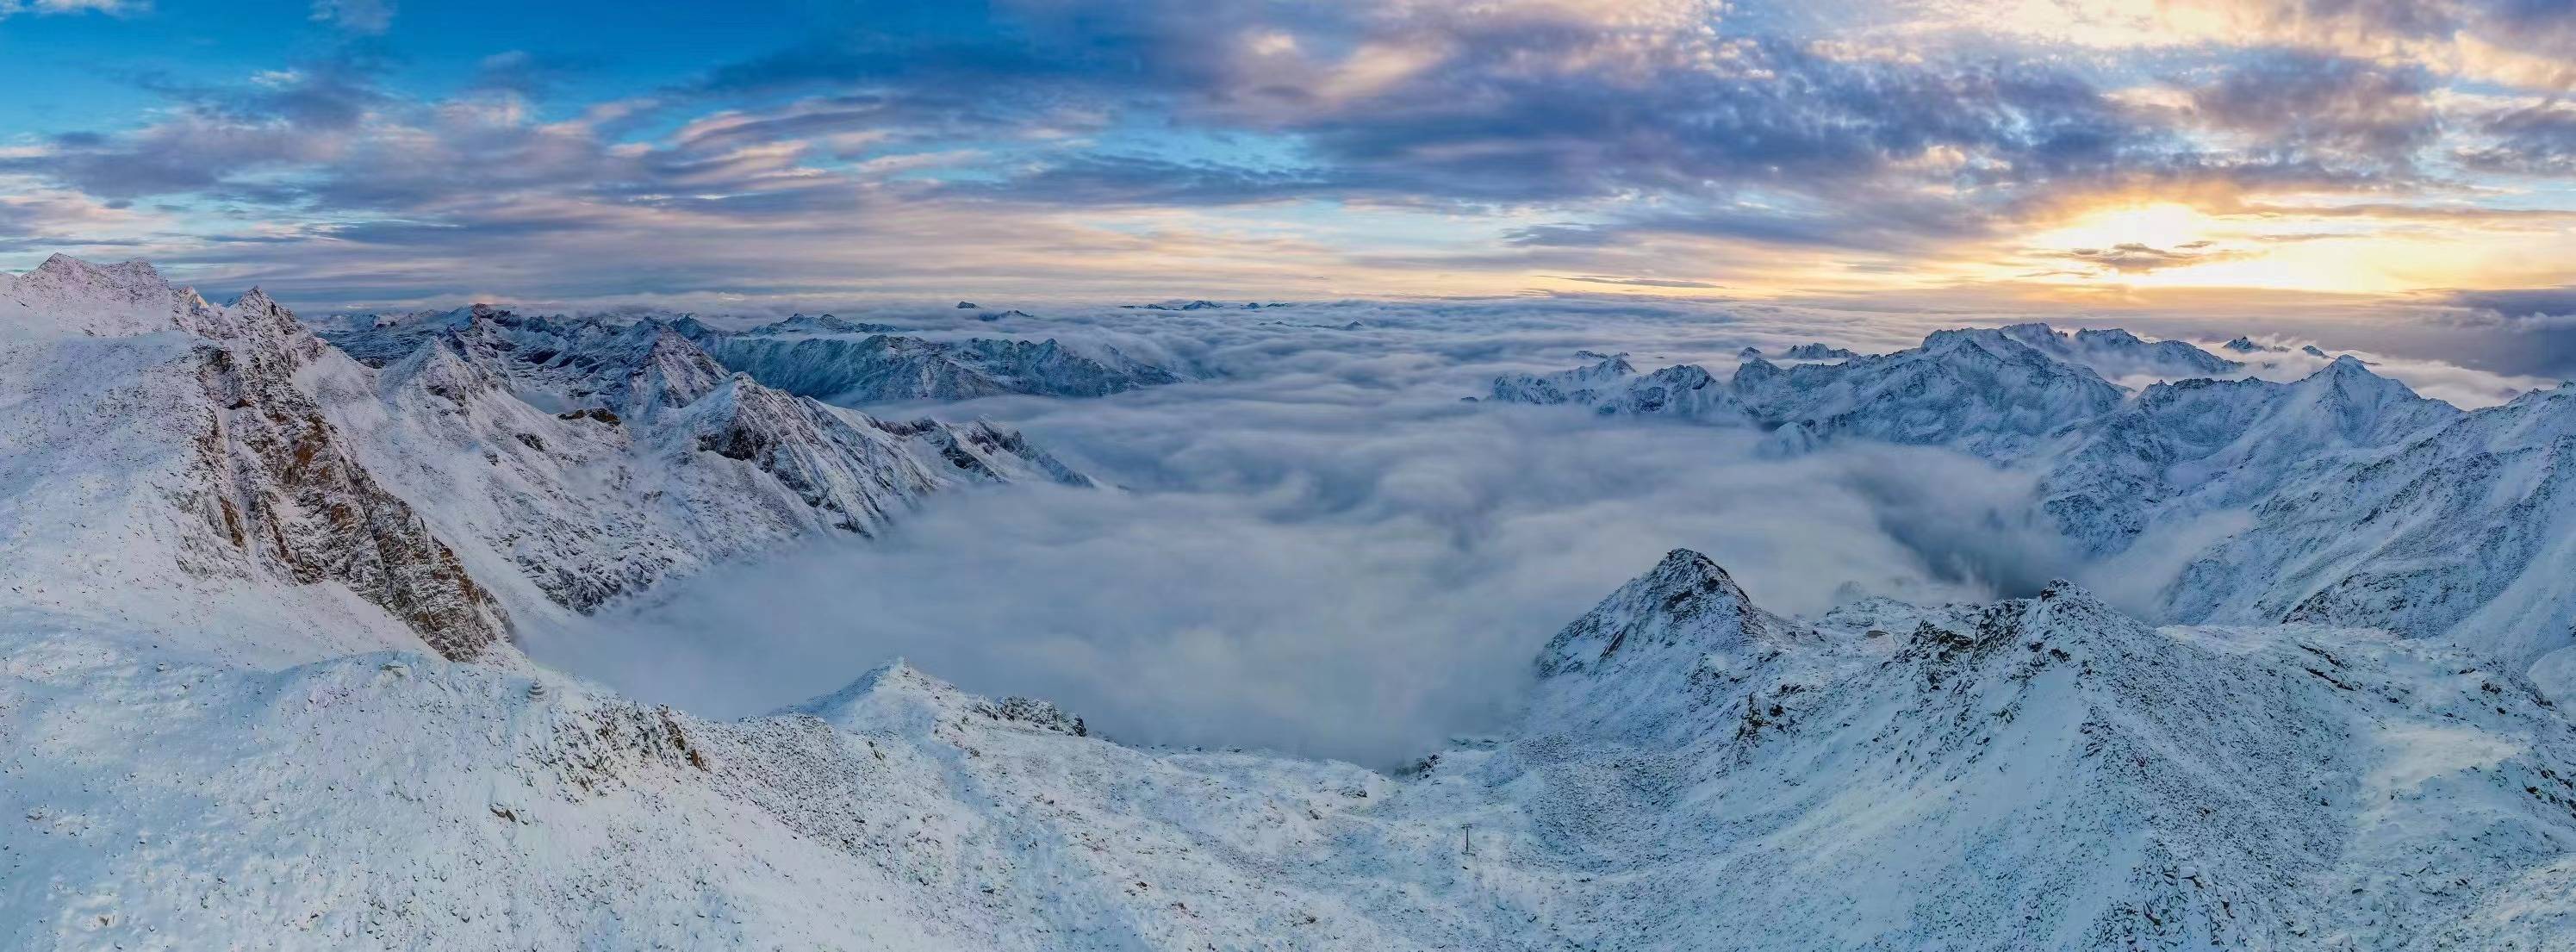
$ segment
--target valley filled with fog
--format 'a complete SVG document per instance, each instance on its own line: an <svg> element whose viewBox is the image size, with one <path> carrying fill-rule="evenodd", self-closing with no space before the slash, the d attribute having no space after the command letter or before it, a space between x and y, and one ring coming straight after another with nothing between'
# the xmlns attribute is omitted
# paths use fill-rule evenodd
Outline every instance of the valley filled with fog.
<svg viewBox="0 0 2576 952"><path fill-rule="evenodd" d="M1850 442L1783 454L1757 430L1480 400L1497 375L1572 367L1577 352L1624 353L1641 368L1697 363L1723 375L1749 346L1777 356L1808 341L1871 352L1902 350L1963 317L1597 297L1535 299L1318 303L1255 311L1033 306L989 323L933 308L838 311L937 339L1004 333L1051 338L1183 369L1193 380L1090 399L1019 396L867 408L884 415L985 416L1023 431L1113 491L1022 484L933 499L877 539L829 537L670 584L624 607L526 637L533 655L639 696L712 716L753 716L829 690L857 671L899 656L981 693L1043 696L1085 713L1102 734L1133 743L1266 749L1390 766L1511 723L1525 702L1535 648L1603 593L1676 546L1709 553L1768 608L1810 615L1873 594L1927 605L2029 595L2054 577L2074 577L2142 616L2192 552L2241 526L2232 511L2166 527L2117 559L2085 559L2037 512L2033 466L2002 466L1945 448ZM2471 407L2529 383L2432 359L2368 355L2381 370ZM2284 345L2235 375L2298 379L2326 363ZM2116 380L2135 388L2158 378L2144 367Z"/></svg>

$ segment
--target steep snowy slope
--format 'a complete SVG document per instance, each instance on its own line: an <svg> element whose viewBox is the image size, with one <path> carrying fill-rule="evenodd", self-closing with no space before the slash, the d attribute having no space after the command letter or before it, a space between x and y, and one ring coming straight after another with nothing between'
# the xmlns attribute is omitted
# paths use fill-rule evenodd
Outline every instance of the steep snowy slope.
<svg viewBox="0 0 2576 952"><path fill-rule="evenodd" d="M2576 490L2576 387L2563 386L2461 416L2445 427L2291 486L2254 507L2255 524L2192 562L2165 593L2174 617L2225 622L2301 621L2375 626L2417 637L2444 635L2508 660L2525 662L2576 643Z"/></svg>
<svg viewBox="0 0 2576 952"><path fill-rule="evenodd" d="M923 494L965 484L1041 480L1088 486L1088 480L1021 438L986 423L890 422L772 389L723 368L674 326L652 321L620 326L594 320L525 319L485 309L466 323L424 337L408 356L376 372L343 360L308 375L336 424L357 439L370 466L405 497L440 501L427 510L443 532L468 543L479 575L530 580L547 601L582 612L677 574L826 531L873 533Z"/></svg>
<svg viewBox="0 0 2576 952"><path fill-rule="evenodd" d="M2109 379L2136 377L2183 379L2212 376L2240 369L2245 365L2213 355L2185 341L2172 340L2148 342L2123 329L2081 329L2071 333L2058 331L2044 323L2027 323L1992 329L1952 331L1944 333L1984 336L1989 334L2010 338L2065 362L2084 366Z"/></svg>
<svg viewBox="0 0 2576 952"><path fill-rule="evenodd" d="M2448 404L2420 397L2399 382L2378 376L2348 356L2297 382L2193 380L2150 385L2135 401L2085 427L2084 443L2049 461L2039 489L2048 512L2085 553L2098 555L2120 550L2149 526L2173 523L2197 514L2258 503L2303 475L2339 466L2354 453L2392 446L2459 419L2461 412Z"/></svg>
<svg viewBox="0 0 2576 952"><path fill-rule="evenodd" d="M2570 732L2563 716L2522 682L2453 649L2317 627L2149 630L2062 584L2033 599L1996 604L1959 623L1861 636L1786 626L1752 608L1718 568L1679 552L1564 633L1549 647L1530 734L1467 772L1471 783L1508 783L1523 799L1531 838L1582 846L1602 880L1625 880L1600 905L1638 915L1623 931L1687 948L2315 948L2551 947L2575 940L2555 890L2533 890L2566 869L2576 824L2566 805Z"/></svg>
<svg viewBox="0 0 2576 952"><path fill-rule="evenodd" d="M256 290L221 308L166 282L141 261L103 269L60 256L0 287L0 537L0 569L13 611L64 612L120 631L146 624L201 631L213 618L254 618L297 631L306 644L346 649L423 644L454 659L493 651L508 635L507 615L413 507L378 483L294 377L328 354L290 315ZM247 645L213 647L262 657Z"/></svg>
<svg viewBox="0 0 2576 952"><path fill-rule="evenodd" d="M2068 587L1978 610L1911 613L1913 630L1815 628L1762 612L1712 563L1678 551L1550 643L1527 724L1509 740L1449 750L1394 778L1331 762L1129 749L1082 735L1043 702L978 700L898 664L773 718L714 724L540 677L387 652L264 671L117 649L73 631L13 625L0 680L1 943L23 949L272 947L284 936L317 948L1366 949L1857 949L2554 948L2575 940L2561 881L2576 864L2576 730L2525 685L2451 649L2326 628L2148 630Z"/></svg>

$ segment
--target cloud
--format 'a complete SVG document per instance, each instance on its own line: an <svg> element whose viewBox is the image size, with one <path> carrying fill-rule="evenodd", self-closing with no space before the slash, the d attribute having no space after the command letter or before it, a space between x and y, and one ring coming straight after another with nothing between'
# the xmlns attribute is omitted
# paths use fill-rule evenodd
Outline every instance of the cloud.
<svg viewBox="0 0 2576 952"><path fill-rule="evenodd" d="M2252 252L2213 248L2210 241L2188 242L2171 248L2159 248L2140 243L2120 243L2107 248L2079 248L2061 252L2040 253L2037 257L2073 261L2092 266L2101 271L2122 274L2142 274L2167 269L2251 257Z"/></svg>
<svg viewBox="0 0 2576 952"><path fill-rule="evenodd" d="M1877 352L1907 345L1925 329L1963 323L1959 314L1863 314L1754 303L1565 297L1298 305L1288 322L1366 328L1333 333L1245 318L1239 311L1126 313L1007 301L1038 315L1018 330L1225 372L1220 379L1075 402L1012 398L888 411L994 416L1125 489L1111 493L1024 486L939 499L881 540L826 543L673 585L652 602L576 631L530 633L537 655L644 697L715 715L750 715L821 692L897 654L977 692L1039 694L1067 704L1113 738L1142 743L1266 747L1397 765L1457 734L1496 730L1515 716L1535 651L1553 632L1675 545L1710 552L1767 608L1811 614L1862 591L1936 602L2029 592L2052 576L2081 575L2120 593L2152 593L2198 547L2228 530L2229 515L2160 533L2116 564L2076 564L2031 509L2029 478L1938 451L1850 446L1788 460L1764 458L1755 432L1593 416L1578 409L1459 403L1501 371L1563 369L1578 348L1628 352L1642 367L1690 361L1724 369L1736 350L1820 340ZM2492 403L2499 379L2428 359L2367 355L2427 391ZM951 336L990 332L930 307L829 309ZM2256 371L2286 380L2321 365L2293 352Z"/></svg>
<svg viewBox="0 0 2576 952"><path fill-rule="evenodd" d="M2523 175L2576 176L2576 108L2554 102L2494 112L2480 119L2475 128L2482 139L2475 144L2462 146L2457 153L2458 160L2468 166L2482 170Z"/></svg>
<svg viewBox="0 0 2576 952"><path fill-rule="evenodd" d="M1715 283L1688 280L1641 277L1628 277L1601 275L1558 276L1560 280L1642 287L1666 288L1715 289L1723 286Z"/></svg>
<svg viewBox="0 0 2576 952"><path fill-rule="evenodd" d="M412 87L382 54L394 41L339 36L337 50L243 70L233 82L127 72L160 106L89 128L56 129L0 147L0 170L106 201L147 201L188 211L158 253L251 277L287 263L282 237L304 235L306 259L369 274L367 289L394 290L398 276L527 271L544 279L510 291L563 294L578 270L596 288L748 294L765 277L780 291L878 281L924 291L950 276L1132 288L1177 274L1265 292L1505 290L1556 274L1638 276L1768 293L2001 279L2032 236L2113 206L2178 201L2239 218L2308 214L2349 219L2356 241L2445 229L2470 240L2527 234L2569 212L2445 175L2557 174L2562 121L2544 96L2461 89L2456 65L2413 46L2362 52L2325 41L2355 23L2420 46L2450 28L2545 37L2556 18L2503 3L2442 2L2419 18L2347 4L2220 4L2243 35L2159 46L2154 56L2078 56L2029 36L1902 28L1918 3L1877 18L1811 18L1776 3L1336 2L1294 5L1018 0L942 5L872 1L819 8L797 44L583 106L563 79L590 66L559 50L523 47L466 60L456 83ZM389 26L391 5L345 1L312 8L345 34ZM2432 271L2411 261L2378 277L2404 287L2477 283L2457 261ZM2173 264L2132 256L2102 263L2115 275ZM2136 237L2167 254L2182 237Z"/></svg>
<svg viewBox="0 0 2576 952"><path fill-rule="evenodd" d="M2289 157L2320 156L2396 169L2410 169L2417 155L2441 133L2440 117L2430 98L2437 86L2429 69L2414 64L2390 65L2363 59L2295 51L2269 51L2228 61L2216 77L2189 90L2193 117L2215 128L2245 137L2248 148Z"/></svg>
<svg viewBox="0 0 2576 952"><path fill-rule="evenodd" d="M1222 378L1077 402L1010 398L888 412L994 416L1125 489L1110 493L1021 486L939 499L880 540L831 542L675 584L652 601L578 631L529 633L533 652L643 697L714 715L752 714L818 694L897 654L977 692L1039 694L1067 704L1112 738L1145 743L1264 747L1398 765L1454 734L1496 730L1515 717L1537 648L1554 632L1675 545L1708 551L1767 608L1811 614L1864 591L1935 602L2022 593L2079 570L2031 508L2030 478L1936 450L1849 446L1787 460L1763 457L1754 432L1597 416L1576 408L1459 403L1499 372L1568 367L1577 348L1627 353L1643 367L1687 361L1725 369L1736 350L1820 340L1875 351L1895 348L1958 315L1865 315L1772 305L1574 297L1306 305L1265 313L1301 325L1362 323L1363 330L1322 332L1225 311L1144 313L1003 302L1038 315L1014 329L1225 372ZM2159 540L2108 571L2150 593L2220 521ZM989 331L929 307L832 310L953 336Z"/></svg>
<svg viewBox="0 0 2576 952"><path fill-rule="evenodd" d="M149 6L148 0L0 0L0 18L23 14L49 15L56 14L99 13L112 16L128 16L147 10Z"/></svg>
<svg viewBox="0 0 2576 952"><path fill-rule="evenodd" d="M364 35L384 34L391 27L396 8L393 0L313 0L310 17L315 22L326 23L346 32Z"/></svg>

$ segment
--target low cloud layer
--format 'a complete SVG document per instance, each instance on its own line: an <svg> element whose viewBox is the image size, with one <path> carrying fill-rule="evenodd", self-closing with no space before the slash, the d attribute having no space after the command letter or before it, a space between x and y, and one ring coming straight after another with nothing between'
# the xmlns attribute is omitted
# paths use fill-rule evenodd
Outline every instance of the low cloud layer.
<svg viewBox="0 0 2576 952"><path fill-rule="evenodd" d="M2030 510L2028 481L1940 451L1852 446L1786 460L1763 457L1757 434L1671 422L1604 419L1575 409L1459 402L1502 371L1564 368L1577 348L1630 352L1642 366L1688 361L1726 367L1737 349L1818 340L1877 351L1906 345L1920 333L1898 321L1762 306L1727 308L1608 299L1319 305L1266 311L1119 312L1009 320L1004 327L1220 371L1224 378L1081 402L1013 398L895 412L982 413L1022 427L1076 464L1125 488L1112 493L1020 486L941 499L880 541L837 540L681 583L584 631L535 635L536 654L640 695L714 715L754 715L831 689L897 655L979 693L1043 695L1069 705L1110 736L1141 743L1265 747L1394 766L1450 737L1508 725L1530 681L1530 659L1551 634L1675 546L1713 555L1767 608L1812 614L1861 592L1931 602L2026 594L2053 576L2081 574ZM2113 575L2133 581L2179 567L2178 558L2140 558ZM936 315L911 311L868 316L929 324Z"/></svg>

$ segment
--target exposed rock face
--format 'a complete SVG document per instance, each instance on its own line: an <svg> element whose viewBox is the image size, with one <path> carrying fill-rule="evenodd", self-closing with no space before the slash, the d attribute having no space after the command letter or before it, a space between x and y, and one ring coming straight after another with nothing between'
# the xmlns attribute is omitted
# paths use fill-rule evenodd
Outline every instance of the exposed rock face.
<svg viewBox="0 0 2576 952"><path fill-rule="evenodd" d="M1088 736L1088 730L1084 720L1065 711L1052 702L1041 699L1012 696L997 701L976 703L971 709L995 720L1015 722L1046 730L1077 737Z"/></svg>
<svg viewBox="0 0 2576 952"><path fill-rule="evenodd" d="M1834 347L1821 343L1807 343L1793 346L1787 349L1782 355L1784 359L1797 360L1839 360L1855 358L1861 355L1849 349Z"/></svg>
<svg viewBox="0 0 2576 952"><path fill-rule="evenodd" d="M260 565L303 584L337 581L409 625L439 654L452 660L472 660L508 637L507 615L407 503L384 491L351 456L314 401L294 385L290 370L256 349L199 348L199 378L213 407L198 449L210 479L199 505L213 528Z"/></svg>
<svg viewBox="0 0 2576 952"><path fill-rule="evenodd" d="M2254 354L2283 351L2287 348L2273 347L2258 343L2245 336L2240 335L2220 345L2222 349L2241 354Z"/></svg>
<svg viewBox="0 0 2576 952"><path fill-rule="evenodd" d="M440 655L459 660L480 657L506 641L510 625L504 610L409 504L380 487L297 377L328 350L292 314L256 289L219 308L189 289L173 287L142 261L101 268L58 255L40 268L0 286L0 308L14 313L16 346L43 348L62 335L134 342L106 344L148 353L154 335L177 332L191 341L183 358L139 370L139 382L171 403L157 408L97 405L87 412L167 414L123 452L142 457L156 438L184 439L190 456L166 481L168 498L203 527L170 550L184 571L229 578L266 578L300 586L336 582L398 620ZM163 374L193 379L192 389L154 390L149 380Z"/></svg>

